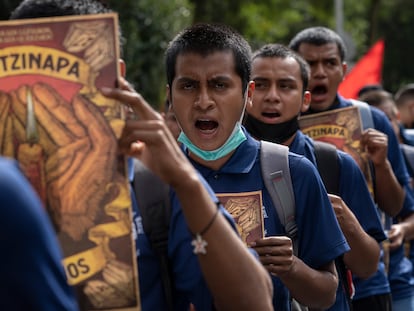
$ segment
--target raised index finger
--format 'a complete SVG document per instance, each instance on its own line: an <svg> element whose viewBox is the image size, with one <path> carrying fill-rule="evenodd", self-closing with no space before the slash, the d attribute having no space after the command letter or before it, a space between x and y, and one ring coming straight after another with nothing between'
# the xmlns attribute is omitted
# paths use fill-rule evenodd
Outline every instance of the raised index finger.
<svg viewBox="0 0 414 311"><path fill-rule="evenodd" d="M101 91L104 96L115 99L123 103L132 108L137 115L141 120L163 120L161 115L150 106L142 96L142 95L135 91L131 85L123 78L118 78L119 88L106 88L108 87L101 88Z"/></svg>

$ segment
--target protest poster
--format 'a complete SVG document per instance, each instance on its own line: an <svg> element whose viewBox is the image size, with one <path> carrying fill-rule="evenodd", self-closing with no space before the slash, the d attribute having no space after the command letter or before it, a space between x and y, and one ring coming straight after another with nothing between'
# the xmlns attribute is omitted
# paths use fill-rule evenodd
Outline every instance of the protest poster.
<svg viewBox="0 0 414 311"><path fill-rule="evenodd" d="M0 154L17 159L22 170L39 195L51 219L64 254L63 263L69 284L75 288L81 310L140 310L137 263L131 224L131 204L125 157L118 155L117 142L124 124L124 112L121 103L104 98L99 90L102 86L115 87L118 75L119 46L117 13L104 14L31 19L0 22Z"/></svg>
<svg viewBox="0 0 414 311"><path fill-rule="evenodd" d="M264 224L262 206L263 206L262 199L262 191L252 191L254 192L232 193L217 193L216 195L220 201L233 218L241 238L247 246L248 244L264 237Z"/></svg>
<svg viewBox="0 0 414 311"><path fill-rule="evenodd" d="M345 107L347 108L336 109L318 113L302 116L299 119L299 127L304 133L315 140L321 141L333 144L339 149L351 155L360 167L366 180L369 191L373 196L373 183L371 171L366 151L360 147L360 140L362 133L362 124L359 110L357 106Z"/></svg>

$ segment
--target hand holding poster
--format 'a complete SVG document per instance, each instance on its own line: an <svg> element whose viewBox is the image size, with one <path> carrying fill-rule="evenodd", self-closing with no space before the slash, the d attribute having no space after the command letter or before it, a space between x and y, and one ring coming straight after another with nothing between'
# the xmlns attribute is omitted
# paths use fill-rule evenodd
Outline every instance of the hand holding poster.
<svg viewBox="0 0 414 311"><path fill-rule="evenodd" d="M359 109L355 106L345 108L302 116L299 120L299 126L304 133L315 140L322 141L333 144L339 149L351 155L358 164L362 171L366 179L368 188L373 196L373 182L369 164L366 152L360 148L360 141L362 133L362 124Z"/></svg>
<svg viewBox="0 0 414 311"><path fill-rule="evenodd" d="M124 123L123 109L121 104L103 97L98 90L105 86L114 87L118 76L119 47L117 14L106 14L9 21L0 23L0 154L18 159L21 168L38 193L53 222L65 257L63 261L69 284L75 286L82 310L140 310L140 306L135 248L131 232L131 204L125 158L118 155L117 141Z"/></svg>

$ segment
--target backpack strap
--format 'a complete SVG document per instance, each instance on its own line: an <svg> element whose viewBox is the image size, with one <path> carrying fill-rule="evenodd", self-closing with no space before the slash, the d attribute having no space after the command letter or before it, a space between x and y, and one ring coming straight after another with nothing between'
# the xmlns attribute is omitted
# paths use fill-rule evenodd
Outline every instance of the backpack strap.
<svg viewBox="0 0 414 311"><path fill-rule="evenodd" d="M290 173L288 157L289 148L285 146L264 141L261 142L260 160L263 180L273 202L280 220L288 236L292 239L294 249L294 253L297 257L298 252L297 233L297 225L295 219L295 202L292 183Z"/></svg>
<svg viewBox="0 0 414 311"><path fill-rule="evenodd" d="M314 148L318 171L326 188L328 193L331 193L337 195L339 194L339 166L337 154L337 148L333 145L325 142L319 141L314 141Z"/></svg>
<svg viewBox="0 0 414 311"><path fill-rule="evenodd" d="M348 99L351 101L352 105L357 106L361 117L361 119L363 130L365 130L369 128L373 128L374 129L375 127L372 115L371 106L367 103L359 100L353 99ZM375 169L371 160L368 160L369 169L370 169L372 176L375 176ZM375 197L375 191L376 185L375 178L373 178L374 195Z"/></svg>
<svg viewBox="0 0 414 311"><path fill-rule="evenodd" d="M314 146L317 168L328 193L339 195L339 184L340 174L337 149L334 145L324 142L318 141L314 141ZM342 280L348 303L350 310L352 310L352 298L354 294L354 288L352 280L352 273L346 266L342 256L335 259L335 265L340 279Z"/></svg>
<svg viewBox="0 0 414 311"><path fill-rule="evenodd" d="M277 212L280 221L284 227L287 235L292 239L294 256L298 256L298 251L297 226L295 218L295 208L296 208L294 195L289 165L289 148L283 145L262 141L261 140L260 159L261 168L264 184L271 197L274 206ZM308 307L302 305L290 296L291 311L309 311Z"/></svg>
<svg viewBox="0 0 414 311"><path fill-rule="evenodd" d="M370 107L368 103L354 99L350 99L352 105L357 106L359 110L363 127L364 130L370 128L375 128L374 124Z"/></svg>
<svg viewBox="0 0 414 311"><path fill-rule="evenodd" d="M159 260L160 264L160 272L165 296L168 309L172 311L174 305L173 301L172 274L168 258L168 242L169 226L171 214L171 209L169 191L170 187L148 169L138 160L134 158L134 179L132 183L142 220L144 230L150 242L152 248Z"/></svg>

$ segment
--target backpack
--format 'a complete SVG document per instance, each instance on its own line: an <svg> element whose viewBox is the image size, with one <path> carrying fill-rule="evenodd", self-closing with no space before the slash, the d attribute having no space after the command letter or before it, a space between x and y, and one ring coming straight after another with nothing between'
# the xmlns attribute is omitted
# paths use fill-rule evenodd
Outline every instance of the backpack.
<svg viewBox="0 0 414 311"><path fill-rule="evenodd" d="M153 249L160 262L161 274L164 292L169 310L173 310L172 275L167 253L168 243L168 229L171 209L169 195L169 186L150 171L138 160L134 158L134 178L132 185L141 214L143 227ZM293 241L294 255L298 256L297 225L295 219L295 201L288 160L289 148L283 145L261 141L260 163L264 182L273 202L280 220L285 229L286 233ZM320 174L329 192L337 194L338 190L339 171L336 148L330 144L314 141L315 153ZM308 309L292 301L292 311L299 310L306 310ZM341 271L346 267L337 267L338 273L345 284L347 279Z"/></svg>
<svg viewBox="0 0 414 311"><path fill-rule="evenodd" d="M287 234L292 240L294 244L294 252L297 256L298 243L296 242L297 236L297 227L295 219L295 205L293 188L290 173L288 158L289 148L284 146L262 141L261 164L262 175L266 187L274 203L280 220ZM315 155L318 169L328 193L339 194L339 170L336 147L330 144L318 141L314 141Z"/></svg>
<svg viewBox="0 0 414 311"><path fill-rule="evenodd" d="M262 174L265 185L274 203L280 220L285 229L287 235L292 239L294 252L295 256L298 256L297 226L295 220L295 205L293 189L288 160L288 147L280 145L276 145L268 142L262 141L261 164ZM339 167L337 155L337 150L335 146L321 141L314 141L314 146L317 168L328 193L339 195ZM352 305L351 301L354 293L351 271L347 268L341 256L335 260L335 264L339 277L342 282L350 310L352 309ZM297 302L293 300L292 305L292 311L299 310L308 310Z"/></svg>
<svg viewBox="0 0 414 311"><path fill-rule="evenodd" d="M159 262L162 285L168 310L172 311L174 306L172 286L172 272L168 257L168 243L169 225L171 214L171 209L169 193L170 187L138 160L134 158L134 178L132 185L136 200L140 210L143 228L149 240L151 246Z"/></svg>
<svg viewBox="0 0 414 311"><path fill-rule="evenodd" d="M348 99L351 101L352 105L358 107L358 109L360 113L362 124L362 126L364 130L370 128L375 128L374 124L371 110L369 104L365 102L354 99Z"/></svg>

